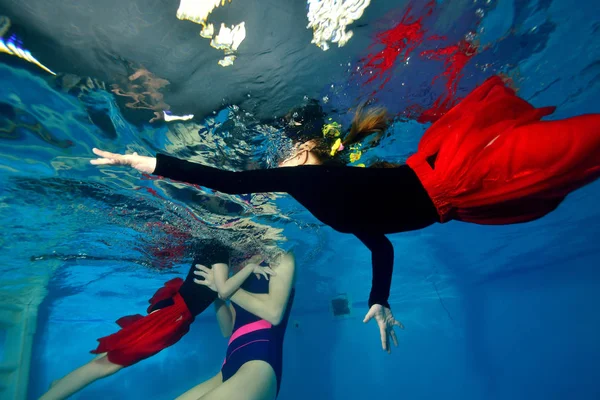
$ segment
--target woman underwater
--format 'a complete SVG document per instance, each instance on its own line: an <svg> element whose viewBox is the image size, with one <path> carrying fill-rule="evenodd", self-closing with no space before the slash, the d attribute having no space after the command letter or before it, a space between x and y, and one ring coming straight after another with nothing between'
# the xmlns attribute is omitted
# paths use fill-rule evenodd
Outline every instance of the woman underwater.
<svg viewBox="0 0 600 400"><path fill-rule="evenodd" d="M269 192L287 192L321 221L339 232L354 234L372 253L373 281L365 323L374 317L379 325L383 349L389 351L390 338L396 343L393 325L402 326L394 318L388 303L393 269L394 249L386 234L410 231L453 220L486 225L503 225L527 222L543 217L558 207L568 194L600 177L600 114L587 114L559 120L541 121L542 117L550 115L555 107L536 108L516 95L497 75L484 82L427 129L420 141L417 151L402 165L379 163L364 169L343 165L337 156L351 145L374 133L382 133L388 125L385 109L358 109L349 132L344 139L331 144L324 138L297 144L293 155L280 163L279 168L233 172L182 160L162 154L152 157L114 154L97 149L92 151L101 158L89 161L94 165L128 165L142 172L203 186L230 194Z"/></svg>

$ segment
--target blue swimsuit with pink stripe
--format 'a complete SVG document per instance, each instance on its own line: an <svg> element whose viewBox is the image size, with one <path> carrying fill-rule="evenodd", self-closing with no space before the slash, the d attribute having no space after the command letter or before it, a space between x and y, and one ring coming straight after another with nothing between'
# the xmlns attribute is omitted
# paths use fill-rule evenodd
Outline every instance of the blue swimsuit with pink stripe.
<svg viewBox="0 0 600 400"><path fill-rule="evenodd" d="M295 293L294 289L292 289L281 324L274 326L236 305L238 304L232 303L236 313L233 332L228 345L226 357L221 370L224 382L231 378L247 361L261 360L271 365L275 373L277 381L277 393L279 393L282 373L282 358L284 337ZM250 293L265 294L269 292L269 282L262 276L260 280L253 274L243 283L242 288Z"/></svg>

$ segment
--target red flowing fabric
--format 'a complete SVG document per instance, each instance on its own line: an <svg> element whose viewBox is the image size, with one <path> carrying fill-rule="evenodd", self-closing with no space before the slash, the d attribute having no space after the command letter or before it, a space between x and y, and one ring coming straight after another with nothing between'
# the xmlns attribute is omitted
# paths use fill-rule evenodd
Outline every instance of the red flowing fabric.
<svg viewBox="0 0 600 400"><path fill-rule="evenodd" d="M129 366L149 357L178 342L189 330L190 326L194 319L178 291L183 281L179 277L166 283L164 287L158 290L153 297L149 300L150 304L149 310L158 302L169 298L173 298L174 304L158 310L148 315L144 316L138 314L120 318L117 322L122 329L111 335L98 339L99 343L98 347L90 352L94 354L107 353L108 360L113 363L124 366Z"/></svg>
<svg viewBox="0 0 600 400"><path fill-rule="evenodd" d="M182 278L175 278L165 283L163 287L158 290L149 301L150 305L147 309L147 313L150 313L153 307L158 303L169 298L171 298L177 293L184 282Z"/></svg>
<svg viewBox="0 0 600 400"><path fill-rule="evenodd" d="M590 114L554 121L540 121L541 117L554 113L555 107L536 108L516 95L513 90L505 86L499 77L495 76L488 79L442 117L431 125L420 141L417 152L407 160L407 164L415 171L437 208L442 223L453 219L472 223L500 225L526 222L542 217L556 208L569 193L597 179L600 175L600 114Z"/></svg>

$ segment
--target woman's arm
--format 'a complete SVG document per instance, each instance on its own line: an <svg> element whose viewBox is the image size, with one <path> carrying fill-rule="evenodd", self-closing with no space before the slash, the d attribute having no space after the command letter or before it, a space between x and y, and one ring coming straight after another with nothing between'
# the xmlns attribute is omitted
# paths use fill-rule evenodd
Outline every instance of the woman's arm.
<svg viewBox="0 0 600 400"><path fill-rule="evenodd" d="M227 299L237 290L238 290L245 280L253 273L258 273L264 275L265 279L267 279L268 274L273 274L273 271L269 268L261 268L256 264L250 263L228 279L229 270L228 265L220 263L213 265L214 281L220 299Z"/></svg>
<svg viewBox="0 0 600 400"><path fill-rule="evenodd" d="M242 289L237 290L231 297L232 301L249 312L269 322L274 325L278 325L284 316L294 282L295 274L295 259L292 253L286 253L280 257L276 270L277 275L273 276L269 282L269 294L252 294Z"/></svg>
<svg viewBox="0 0 600 400"><path fill-rule="evenodd" d="M262 169L234 172L211 167L197 163L184 160L158 153L155 157L141 156L137 153L129 154L117 154L95 148L91 149L99 158L89 161L94 165L127 165L141 172L161 176L178 181L199 185L225 193L234 194L281 192L292 194L295 190L304 188L308 179L313 181L325 175L314 172L319 168L327 173L327 167L313 165L308 166Z"/></svg>
<svg viewBox="0 0 600 400"><path fill-rule="evenodd" d="M392 244L386 236L382 234L356 234L357 238L372 252L372 286L369 298L369 307L378 304L388 308L390 307L388 302L392 280L394 256L394 249Z"/></svg>
<svg viewBox="0 0 600 400"><path fill-rule="evenodd" d="M375 319L379 328L382 347L383 351L391 352L391 342L398 346L397 338L393 328L397 326L404 330L403 324L395 319L390 308L388 301L391 286L393 270L394 252L393 245L385 235L381 234L355 234L372 252L372 267L373 271L372 286L369 301L369 310L362 322L366 323L373 319Z"/></svg>
<svg viewBox="0 0 600 400"><path fill-rule="evenodd" d="M220 330L224 337L229 337L232 333L235 320L235 310L224 301L220 299L216 299L214 303L217 321L219 325Z"/></svg>
<svg viewBox="0 0 600 400"><path fill-rule="evenodd" d="M175 180L199 185L230 194L239 194L273 192L288 192L295 185L294 176L299 175L297 168L282 168L236 171L228 171L193 162L183 160L159 153L156 157L156 167L152 174L169 178Z"/></svg>
<svg viewBox="0 0 600 400"><path fill-rule="evenodd" d="M224 299L226 299L241 286L242 283L253 273L256 268L260 268L255 264L249 264L229 279L227 279L229 272L229 265L222 263L212 265L214 285L219 297L214 303L217 321L224 337L230 336L233 329L235 318L235 310L225 303ZM268 271L261 271L265 278L270 270Z"/></svg>

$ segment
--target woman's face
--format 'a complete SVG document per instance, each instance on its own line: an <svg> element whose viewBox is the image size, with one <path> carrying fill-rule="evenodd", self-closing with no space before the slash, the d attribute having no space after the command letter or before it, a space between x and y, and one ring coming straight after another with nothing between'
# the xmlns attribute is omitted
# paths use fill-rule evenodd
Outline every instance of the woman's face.
<svg viewBox="0 0 600 400"><path fill-rule="evenodd" d="M302 143L297 143L293 148L291 155L283 161L279 163L279 167L289 167L305 165L315 165L320 164L319 160L312 152L316 145L316 144L313 140Z"/></svg>

